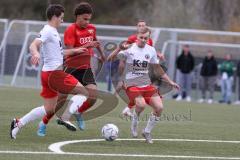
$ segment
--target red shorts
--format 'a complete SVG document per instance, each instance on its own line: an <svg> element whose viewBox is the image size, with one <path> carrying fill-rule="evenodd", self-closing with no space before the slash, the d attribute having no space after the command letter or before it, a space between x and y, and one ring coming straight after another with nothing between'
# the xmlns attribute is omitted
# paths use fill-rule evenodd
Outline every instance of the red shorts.
<svg viewBox="0 0 240 160"><path fill-rule="evenodd" d="M132 106L136 105L135 104L135 98L139 96L142 96L145 100L145 101L148 105L150 102L150 98L156 93L158 93L158 91L155 86L151 85L147 85L149 86L143 87L131 86L126 89L126 95L127 93L129 100L129 104L127 105Z"/></svg>
<svg viewBox="0 0 240 160"><path fill-rule="evenodd" d="M40 95L44 98L52 98L57 96L58 94L58 92L64 94L68 94L74 89L78 82L79 81L72 76L73 75L68 74L61 70L58 70L54 71L43 71L41 72L41 76L42 90Z"/></svg>

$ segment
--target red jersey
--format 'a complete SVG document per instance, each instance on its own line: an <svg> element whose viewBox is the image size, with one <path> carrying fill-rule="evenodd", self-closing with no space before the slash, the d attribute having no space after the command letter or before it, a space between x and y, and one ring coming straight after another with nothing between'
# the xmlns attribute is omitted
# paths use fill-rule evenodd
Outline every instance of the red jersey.
<svg viewBox="0 0 240 160"><path fill-rule="evenodd" d="M64 33L64 43L66 46L79 47L83 46L93 41L95 41L97 40L96 35L96 28L94 25L90 24L88 24L86 28L81 28L75 23L74 23L69 26L66 29ZM93 48L88 48L88 52L83 54L80 54L76 56L67 57L65 64L65 66L72 68L85 69L91 68L90 62L91 60L91 56L93 56Z"/></svg>
<svg viewBox="0 0 240 160"><path fill-rule="evenodd" d="M130 36L129 35L127 42L131 44L136 42L137 40L137 35L135 34ZM149 40L147 42L148 45L153 46L153 42L151 38L149 38Z"/></svg>

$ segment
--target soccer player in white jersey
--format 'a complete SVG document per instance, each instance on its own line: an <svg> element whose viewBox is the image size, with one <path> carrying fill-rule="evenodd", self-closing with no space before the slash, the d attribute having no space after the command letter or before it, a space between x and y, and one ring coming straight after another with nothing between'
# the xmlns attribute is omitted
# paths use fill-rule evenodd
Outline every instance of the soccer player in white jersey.
<svg viewBox="0 0 240 160"><path fill-rule="evenodd" d="M147 44L146 43L149 38L150 31L147 27L143 32L137 34L137 42L132 44L133 45L124 44L119 47L114 51L109 56L107 60L110 61L117 57L121 59L126 59L126 73L124 82L127 88L126 92L130 101L130 103L134 103L136 106L134 114L133 112L133 117L131 126L131 130L133 137L138 137L138 120L140 115L144 109L147 104L151 106L153 110L151 114L147 123L147 126L143 129L142 134L145 139L147 143L153 143L151 136L151 132L157 122L159 121L160 115L163 109L163 105L162 100L159 95L157 88L151 84L151 81L148 74L148 69L149 65L153 65L155 73L163 78L171 85L175 88L180 89L178 85L170 79L160 66L159 62L155 48Z"/></svg>
<svg viewBox="0 0 240 160"><path fill-rule="evenodd" d="M63 21L64 14L64 10L63 6L56 4L52 4L47 8L46 13L47 18L48 22L43 28L40 32L39 37L34 40L30 45L31 61L33 65L39 64L40 58L40 47L42 47L43 66L41 74L42 89L41 94L44 100L44 105L35 108L21 118L19 119L14 119L11 123L10 135L12 139L16 139L17 134L22 127L26 125L26 124L35 120L41 118L48 113L50 114L54 112L57 102L58 94L75 94L71 99L71 106L75 106L80 105L85 102L88 96L88 91L72 76L62 71L63 59L63 55L74 55L87 52L87 48L76 48L65 50L63 50L62 45L61 39L57 29ZM72 107L77 108L78 107Z"/></svg>
<svg viewBox="0 0 240 160"><path fill-rule="evenodd" d="M138 33L141 32L145 29L144 28L148 27L146 23L147 22L143 20L139 20L136 27L137 27L137 33L135 34L132 35L128 37L127 42L127 44L131 44L137 41L137 34ZM128 104L128 106L127 106L123 109L122 113L124 116L128 116L132 117L132 112L130 111L134 108L133 104ZM119 61L119 66L118 71L120 75L121 78L124 73L125 63L124 59ZM117 86L116 87L116 92L115 94L119 93L121 89L125 89L124 84L124 82L120 80ZM149 38L146 42L148 45L153 46L153 40L151 38L151 33L150 31ZM157 55L159 59L164 61L165 59L165 57L163 53L157 52Z"/></svg>

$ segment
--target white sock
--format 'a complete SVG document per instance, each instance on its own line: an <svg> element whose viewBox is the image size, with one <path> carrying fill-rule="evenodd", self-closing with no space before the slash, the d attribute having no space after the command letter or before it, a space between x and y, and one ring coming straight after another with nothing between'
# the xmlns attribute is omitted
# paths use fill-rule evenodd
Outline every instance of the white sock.
<svg viewBox="0 0 240 160"><path fill-rule="evenodd" d="M132 127L133 128L138 126L138 124L139 120L138 122L139 118L135 111L133 112L132 121L132 125L131 123Z"/></svg>
<svg viewBox="0 0 240 160"><path fill-rule="evenodd" d="M82 105L87 99L87 97L83 95L75 95L71 98L71 102L69 103L71 103L69 109L70 114L73 114L77 112L78 108L82 106Z"/></svg>
<svg viewBox="0 0 240 160"><path fill-rule="evenodd" d="M37 107L33 109L28 113L21 118L19 119L18 126L20 128L26 125L26 124L35 120L43 117L46 113L44 106L39 106L41 107Z"/></svg>
<svg viewBox="0 0 240 160"><path fill-rule="evenodd" d="M143 130L147 133L151 133L152 130L157 122L159 121L160 117L154 116L156 115L151 114L148 120L146 128Z"/></svg>

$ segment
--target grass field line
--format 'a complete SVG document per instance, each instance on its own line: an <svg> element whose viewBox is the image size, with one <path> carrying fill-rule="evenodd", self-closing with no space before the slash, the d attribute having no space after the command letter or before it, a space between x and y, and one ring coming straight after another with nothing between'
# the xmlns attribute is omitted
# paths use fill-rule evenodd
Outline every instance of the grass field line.
<svg viewBox="0 0 240 160"><path fill-rule="evenodd" d="M75 143L82 143L89 142L93 142L106 141L103 139L87 139L83 140L78 140L64 141L51 144L48 148L52 151L58 153L66 153L61 150L61 148L62 146ZM240 141L233 141L217 140L210 140L190 139L152 139L155 141L163 141L180 142L197 142L214 143L225 143L240 144ZM120 139L120 138L115 141L143 141L146 139Z"/></svg>
<svg viewBox="0 0 240 160"><path fill-rule="evenodd" d="M175 155L153 155L135 154L112 154L94 153L82 153L66 152L62 153L50 152L25 151L0 151L0 154L27 154L44 155L68 155L85 156L95 156L112 157L137 157L142 158L140 157L147 158L145 157L152 158L169 158L180 159L184 159L188 158L189 159L207 159L224 160L240 160L240 157L223 157L205 156L193 156Z"/></svg>
<svg viewBox="0 0 240 160"><path fill-rule="evenodd" d="M86 139L84 140L80 140L64 141L51 144L48 148L52 151L59 154L74 154L86 156L109 156L118 157L122 156L127 157L140 157L159 158L178 158L185 159L183 158L194 159L210 159L229 160L233 160L238 159L240 160L240 157L226 157L202 156L194 156L174 155L153 155L141 154L143 155L135 154L112 154L92 153L79 153L65 152L61 150L61 146L62 147L65 145L77 143L95 142L106 141L103 139ZM187 139L152 139L155 141L165 141L184 142L194 142L221 143L225 143L240 144L240 141L231 141L217 140L213 140ZM115 141L143 141L146 139L120 139L120 138ZM108 143L113 143L111 142L105 142Z"/></svg>

